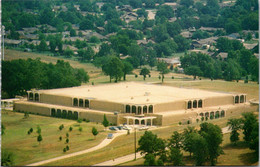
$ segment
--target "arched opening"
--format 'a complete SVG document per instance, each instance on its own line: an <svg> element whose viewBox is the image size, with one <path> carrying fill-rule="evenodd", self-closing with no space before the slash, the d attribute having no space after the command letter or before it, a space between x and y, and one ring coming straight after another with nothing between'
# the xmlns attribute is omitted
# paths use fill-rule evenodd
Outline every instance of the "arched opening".
<svg viewBox="0 0 260 167"><path fill-rule="evenodd" d="M205 115L205 117L209 117L209 112L206 112Z"/></svg>
<svg viewBox="0 0 260 167"><path fill-rule="evenodd" d="M61 109L57 109L57 113L56 117L61 118Z"/></svg>
<svg viewBox="0 0 260 167"><path fill-rule="evenodd" d="M223 109L221 112L221 116L220 114L221 117L225 117L225 111Z"/></svg>
<svg viewBox="0 0 260 167"><path fill-rule="evenodd" d="M71 112L69 109L67 118L69 119L73 119L73 115L72 110Z"/></svg>
<svg viewBox="0 0 260 167"><path fill-rule="evenodd" d="M240 98L240 103L244 103L244 95L241 95Z"/></svg>
<svg viewBox="0 0 260 167"><path fill-rule="evenodd" d="M139 120L136 119L135 121L135 125L138 125L139 124Z"/></svg>
<svg viewBox="0 0 260 167"><path fill-rule="evenodd" d="M239 96L235 96L235 103L239 103Z"/></svg>
<svg viewBox="0 0 260 167"><path fill-rule="evenodd" d="M214 119L214 112L212 112L214 111L210 112L210 119Z"/></svg>
<svg viewBox="0 0 260 167"><path fill-rule="evenodd" d="M149 113L153 113L153 105L150 105L149 108Z"/></svg>
<svg viewBox="0 0 260 167"><path fill-rule="evenodd" d="M202 113L198 114L202 117L204 116L204 113Z"/></svg>
<svg viewBox="0 0 260 167"><path fill-rule="evenodd" d="M141 108L143 107L139 106L138 107L138 115L142 114L141 113Z"/></svg>
<svg viewBox="0 0 260 167"><path fill-rule="evenodd" d="M151 125L151 120L149 118L147 121L147 125Z"/></svg>
<svg viewBox="0 0 260 167"><path fill-rule="evenodd" d="M215 116L215 118L219 118L219 111L216 111Z"/></svg>
<svg viewBox="0 0 260 167"><path fill-rule="evenodd" d="M188 101L188 105L187 108L190 109L192 108L192 102L190 101Z"/></svg>
<svg viewBox="0 0 260 167"><path fill-rule="evenodd" d="M35 93L35 101L39 101L39 94L37 93Z"/></svg>
<svg viewBox="0 0 260 167"><path fill-rule="evenodd" d="M130 113L130 105L126 105L126 113Z"/></svg>
<svg viewBox="0 0 260 167"><path fill-rule="evenodd" d="M53 107L51 110L51 116L54 117L56 116L56 111Z"/></svg>
<svg viewBox="0 0 260 167"><path fill-rule="evenodd" d="M75 98L73 100L73 106L78 106L78 100L79 99Z"/></svg>
<svg viewBox="0 0 260 167"><path fill-rule="evenodd" d="M199 100L198 103L198 108L202 108L202 100Z"/></svg>
<svg viewBox="0 0 260 167"><path fill-rule="evenodd" d="M145 125L145 120L141 120L141 124L144 125Z"/></svg>
<svg viewBox="0 0 260 167"><path fill-rule="evenodd" d="M33 101L33 93L31 91L29 94L29 100L32 101Z"/></svg>
<svg viewBox="0 0 260 167"><path fill-rule="evenodd" d="M62 112L62 118L67 118L67 112L68 111L64 110Z"/></svg>
<svg viewBox="0 0 260 167"><path fill-rule="evenodd" d="M85 100L85 107L88 108L89 108L89 100Z"/></svg>
<svg viewBox="0 0 260 167"><path fill-rule="evenodd" d="M197 108L197 100L194 100L193 103L193 108Z"/></svg>
<svg viewBox="0 0 260 167"><path fill-rule="evenodd" d="M78 112L76 111L74 111L73 118L74 120L78 120Z"/></svg>
<svg viewBox="0 0 260 167"><path fill-rule="evenodd" d="M143 114L147 114L147 106L143 106Z"/></svg>
<svg viewBox="0 0 260 167"><path fill-rule="evenodd" d="M133 105L132 108L132 113L136 114L136 106Z"/></svg>
<svg viewBox="0 0 260 167"><path fill-rule="evenodd" d="M83 99L79 99L79 107L83 107Z"/></svg>

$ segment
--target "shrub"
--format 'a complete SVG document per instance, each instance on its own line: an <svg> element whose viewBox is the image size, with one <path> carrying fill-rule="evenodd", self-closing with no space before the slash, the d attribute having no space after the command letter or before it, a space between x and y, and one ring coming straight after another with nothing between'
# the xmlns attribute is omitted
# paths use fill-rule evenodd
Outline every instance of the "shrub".
<svg viewBox="0 0 260 167"><path fill-rule="evenodd" d="M214 118L212 114L210 117L210 119L213 119Z"/></svg>
<svg viewBox="0 0 260 167"><path fill-rule="evenodd" d="M66 137L68 138L69 137L69 133L66 133Z"/></svg>
<svg viewBox="0 0 260 167"><path fill-rule="evenodd" d="M135 74L135 78L139 77L137 76L139 75Z"/></svg>
<svg viewBox="0 0 260 167"><path fill-rule="evenodd" d="M31 134L30 130L26 133L29 135Z"/></svg>
<svg viewBox="0 0 260 167"><path fill-rule="evenodd" d="M70 133L73 129L71 126L69 129Z"/></svg>
<svg viewBox="0 0 260 167"><path fill-rule="evenodd" d="M197 124L199 121L199 119L196 119Z"/></svg>
<svg viewBox="0 0 260 167"><path fill-rule="evenodd" d="M160 81L161 77L160 74L158 78L159 78Z"/></svg>
<svg viewBox="0 0 260 167"><path fill-rule="evenodd" d="M87 123L91 121L89 120L88 118L86 121Z"/></svg>
<svg viewBox="0 0 260 167"><path fill-rule="evenodd" d="M82 123L82 119L78 119L77 121L78 123Z"/></svg>
<svg viewBox="0 0 260 167"><path fill-rule="evenodd" d="M84 121L86 122L86 119L84 117L83 120Z"/></svg>
<svg viewBox="0 0 260 167"><path fill-rule="evenodd" d="M206 122L208 119L208 117L206 117Z"/></svg>
<svg viewBox="0 0 260 167"><path fill-rule="evenodd" d="M27 112L24 113L24 118L27 119L25 118L29 118L29 113Z"/></svg>
<svg viewBox="0 0 260 167"><path fill-rule="evenodd" d="M148 74L149 78L151 77L150 73L149 76Z"/></svg>
<svg viewBox="0 0 260 167"><path fill-rule="evenodd" d="M69 146L67 144L66 148L67 152L69 150Z"/></svg>
<svg viewBox="0 0 260 167"><path fill-rule="evenodd" d="M183 123L179 122L179 126L180 125Z"/></svg>
<svg viewBox="0 0 260 167"><path fill-rule="evenodd" d="M187 124L190 124L190 120L189 121L188 119Z"/></svg>
<svg viewBox="0 0 260 167"><path fill-rule="evenodd" d="M66 142L67 143L69 143L69 139L67 137Z"/></svg>
<svg viewBox="0 0 260 167"><path fill-rule="evenodd" d="M67 150L65 147L63 150L64 154Z"/></svg>
<svg viewBox="0 0 260 167"><path fill-rule="evenodd" d="M174 76L172 76L172 79L174 79Z"/></svg>
<svg viewBox="0 0 260 167"><path fill-rule="evenodd" d="M204 117L201 117L201 121L204 121Z"/></svg>
<svg viewBox="0 0 260 167"><path fill-rule="evenodd" d="M60 135L59 140L62 141L62 136L61 137Z"/></svg>

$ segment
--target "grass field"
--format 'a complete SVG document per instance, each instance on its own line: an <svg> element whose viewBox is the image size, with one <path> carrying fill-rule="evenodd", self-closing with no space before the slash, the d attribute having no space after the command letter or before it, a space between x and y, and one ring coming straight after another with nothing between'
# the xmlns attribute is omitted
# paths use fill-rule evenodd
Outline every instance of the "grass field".
<svg viewBox="0 0 260 167"><path fill-rule="evenodd" d="M59 156L64 155L63 148L68 145L71 149L66 153L70 153L90 148L95 146L101 142L102 140L106 138L108 132L104 132L103 129L104 129L103 125L94 123L85 123L87 122L77 123L76 121L70 120L53 118L44 116L32 115L28 118L24 120L24 114L8 111L2 111L2 122L6 128L6 134L2 136L2 149L9 150L15 154L15 164L20 166L29 164L35 162L52 158ZM36 132L38 124L41 127L43 140L40 144L37 142L37 138L38 134ZM91 132L92 127L96 127L99 132L95 140ZM69 133L69 143L65 144L66 137L66 133ZM34 130L32 134L28 135L27 132L32 126L33 130ZM61 132L58 128L62 123L64 126L64 128ZM69 132L69 126L73 127L73 131ZM83 130L80 134L79 127L81 126ZM62 141L58 141L60 136L62 136Z"/></svg>
<svg viewBox="0 0 260 167"><path fill-rule="evenodd" d="M69 62L72 67L75 68L82 68L91 76L89 77L94 77L100 74L101 73L101 69L100 68L96 68L93 64L89 63L81 63L77 61L69 59L65 59L64 57L55 57L49 56L45 54L41 54L32 52L25 52L14 50L9 49L5 49L5 60L23 59L27 59L29 58L33 59L40 58L42 62L56 64L57 60L61 59L65 61L65 62Z"/></svg>
<svg viewBox="0 0 260 167"><path fill-rule="evenodd" d="M89 153L58 161L47 164L44 165L49 166L83 166L89 166L109 160L119 157L134 153L134 134L129 134L131 135L124 135L117 138L110 144L107 146L99 150ZM157 134L159 138L168 139L172 135L173 131L181 131L189 125L185 125L179 126L176 124L174 124L170 126L163 127L153 130L153 133ZM243 112L243 109L240 109L230 117L225 117L221 119L210 120L209 122L219 125L221 128L226 127L226 123L229 118L236 118L241 117L241 113ZM144 131L138 131L137 134L137 140L143 135ZM234 161L231 165L240 165L244 164L239 161ZM254 111L258 108L256 106L252 106L249 111ZM191 126L195 126L198 127L200 123L196 123ZM249 151L245 153L249 153L253 152L248 149L248 150ZM132 165L130 164L125 164L128 165Z"/></svg>

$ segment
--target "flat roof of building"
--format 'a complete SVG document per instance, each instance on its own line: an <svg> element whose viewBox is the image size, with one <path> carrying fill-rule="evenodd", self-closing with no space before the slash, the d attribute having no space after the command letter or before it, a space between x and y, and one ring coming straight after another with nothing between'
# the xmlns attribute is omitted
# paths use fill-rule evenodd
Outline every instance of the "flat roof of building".
<svg viewBox="0 0 260 167"><path fill-rule="evenodd" d="M175 87L159 85L146 83L128 82L123 82L119 83L99 85L87 85L76 87L55 89L43 90L38 91L43 94L48 94L64 96L83 98L87 98L120 103L139 104L149 104L164 103L182 100L199 99L203 99L211 97L222 96L229 96L232 94L224 93L207 91L196 89L179 88Z"/></svg>

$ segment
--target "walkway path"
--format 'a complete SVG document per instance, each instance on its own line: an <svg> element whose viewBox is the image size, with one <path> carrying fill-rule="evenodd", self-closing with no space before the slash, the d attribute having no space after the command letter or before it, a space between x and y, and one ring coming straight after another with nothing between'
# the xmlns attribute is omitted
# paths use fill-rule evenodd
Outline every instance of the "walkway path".
<svg viewBox="0 0 260 167"><path fill-rule="evenodd" d="M55 161L56 161L67 158L80 155L91 152L95 151L104 147L110 144L115 138L124 134L126 134L126 131L121 131L123 132L114 133L114 137L111 139L107 139L107 138L103 140L100 144L94 147L81 151L73 153L58 157L42 161L27 165L25 166L37 166L41 165Z"/></svg>
<svg viewBox="0 0 260 167"><path fill-rule="evenodd" d="M135 156L135 154L131 154L121 157L117 158L113 160L106 161L98 164L92 165L95 166L113 166L128 162L132 160L134 160ZM230 132L232 131L227 128L229 127L226 127L222 128L222 133L225 134ZM141 155L140 152L138 152L136 158L137 159L142 157L145 155Z"/></svg>

